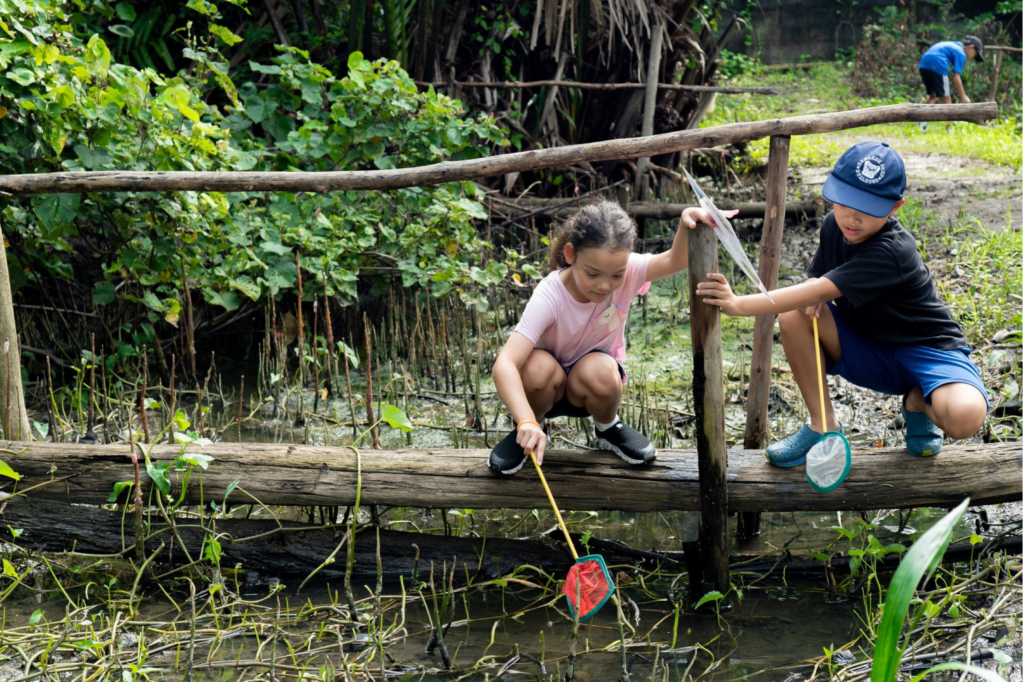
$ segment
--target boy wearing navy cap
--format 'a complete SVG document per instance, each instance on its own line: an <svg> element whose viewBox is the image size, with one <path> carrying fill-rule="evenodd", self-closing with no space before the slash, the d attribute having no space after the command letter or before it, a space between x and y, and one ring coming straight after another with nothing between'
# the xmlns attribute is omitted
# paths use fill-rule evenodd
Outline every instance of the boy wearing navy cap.
<svg viewBox="0 0 1024 682"><path fill-rule="evenodd" d="M967 61L972 59L979 62L983 61L983 45L980 39L974 36L966 36L963 41L945 41L932 45L923 55L919 63L919 72L926 89L928 105L939 101L948 104L952 102L949 84L949 73L952 68L952 80L961 103L970 103L970 99L965 93L961 79L963 69Z"/></svg>
<svg viewBox="0 0 1024 682"><path fill-rule="evenodd" d="M925 457L941 452L943 433L956 440L973 436L984 422L988 406L986 389L978 369L969 361L969 348L958 324L938 297L931 275L918 253L914 239L893 216L902 204L906 181L903 159L886 143L861 142L844 152L826 181L822 194L835 205L822 222L819 246L802 283L771 292L774 303L762 294L735 296L723 275L712 273L697 287L697 296L732 316L778 314L783 347L811 419L796 433L768 447L765 456L774 466L791 467L804 463L808 451L825 431L842 431L826 392L824 416L820 412L811 315L818 317L821 346L829 374L840 375L852 383L882 393L902 395L908 453Z"/></svg>

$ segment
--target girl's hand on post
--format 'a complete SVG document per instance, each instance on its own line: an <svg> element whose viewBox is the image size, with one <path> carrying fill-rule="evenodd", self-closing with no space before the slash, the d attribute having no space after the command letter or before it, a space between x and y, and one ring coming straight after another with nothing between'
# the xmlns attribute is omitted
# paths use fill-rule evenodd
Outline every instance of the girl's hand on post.
<svg viewBox="0 0 1024 682"><path fill-rule="evenodd" d="M699 207L690 207L685 209L681 217L681 226L685 226L694 230L698 221L710 226L715 227L715 223L706 210ZM735 216L739 210L730 210L728 211L722 211L722 215L728 218Z"/></svg>
<svg viewBox="0 0 1024 682"><path fill-rule="evenodd" d="M524 450L528 455L531 451L535 453L538 465L543 464L543 456L546 444L547 437L543 430L534 422L525 422L520 423L517 429L517 442Z"/></svg>
<svg viewBox="0 0 1024 682"><path fill-rule="evenodd" d="M739 297L735 296L724 275L717 273L707 273L708 281L698 283L696 293L704 303L720 307L725 314L731 316L739 316L743 314L739 311Z"/></svg>

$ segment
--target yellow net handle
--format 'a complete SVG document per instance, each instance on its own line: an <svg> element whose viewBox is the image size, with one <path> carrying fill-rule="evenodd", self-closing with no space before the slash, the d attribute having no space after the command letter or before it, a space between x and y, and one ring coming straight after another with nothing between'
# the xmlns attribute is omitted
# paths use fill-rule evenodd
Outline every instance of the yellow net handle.
<svg viewBox="0 0 1024 682"><path fill-rule="evenodd" d="M574 559L578 561L579 557L555 500L547 483L544 475L533 451L528 451L528 454L532 460L544 489L550 502L558 523L565 536L567 542ZM522 420L517 426L517 432L520 425L526 423L531 423L539 426L538 422L531 420Z"/></svg>
<svg viewBox="0 0 1024 682"><path fill-rule="evenodd" d="M815 352L818 382L820 407L821 412L820 416L822 428L822 433L827 432L824 393L824 385L821 362L817 316L815 313L812 318L814 337Z"/></svg>

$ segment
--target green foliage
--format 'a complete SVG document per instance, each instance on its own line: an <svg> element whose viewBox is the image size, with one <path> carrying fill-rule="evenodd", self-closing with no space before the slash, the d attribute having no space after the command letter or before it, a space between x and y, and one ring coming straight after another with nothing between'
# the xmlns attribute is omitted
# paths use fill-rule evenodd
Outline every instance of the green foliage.
<svg viewBox="0 0 1024 682"><path fill-rule="evenodd" d="M945 516L920 537L903 558L889 586L876 641L871 677L871 682L892 682L896 681L903 652L899 645L905 619L918 585L924 577L933 573L950 541L954 530L969 504L969 499L965 499L958 507ZM918 610L915 623L923 616L928 605L927 601Z"/></svg>
<svg viewBox="0 0 1024 682"><path fill-rule="evenodd" d="M237 42L211 3L195 0L188 7L198 14L181 55L193 67L167 79L150 67L139 68L118 62L100 34L78 34L65 0L0 0L0 14L8 21L0 29L0 153L0 173L16 173L114 169L171 171L279 170L308 171L389 169L484 156L491 146L508 143L491 117L466 117L460 102L431 91L421 92L395 61L367 62L358 52L349 56L347 76L340 79L296 48L283 49L267 63L249 63L260 83L233 83L219 47ZM325 269L329 294L351 302L362 267L384 262L401 270L404 285L427 284L437 296L472 284L470 259L481 246L473 222L487 216L471 183L387 192L281 193L66 194L18 198L0 204L15 281L41 285L54 276L83 282L73 254L83 239L100 259L88 272L103 271L103 281L85 280L96 305L133 304L145 312L147 323L176 325L183 306L182 270L207 303L229 310L291 292L297 284L297 257L300 253L309 297L320 292ZM118 6L118 17L130 22L132 8Z"/></svg>
<svg viewBox="0 0 1024 682"><path fill-rule="evenodd" d="M724 79L731 79L742 76L755 70L758 64L757 60L743 53L736 53L723 49L720 54L721 64L719 68L719 72Z"/></svg>

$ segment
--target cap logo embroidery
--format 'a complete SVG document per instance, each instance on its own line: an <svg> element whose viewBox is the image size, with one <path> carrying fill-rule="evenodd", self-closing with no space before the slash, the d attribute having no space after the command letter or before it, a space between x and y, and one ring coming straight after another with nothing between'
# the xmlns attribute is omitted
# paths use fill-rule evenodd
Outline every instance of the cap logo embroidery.
<svg viewBox="0 0 1024 682"><path fill-rule="evenodd" d="M881 181L885 175L885 166L880 157L873 155L869 155L860 160L857 164L855 171L857 178L862 182L869 185L875 184Z"/></svg>

